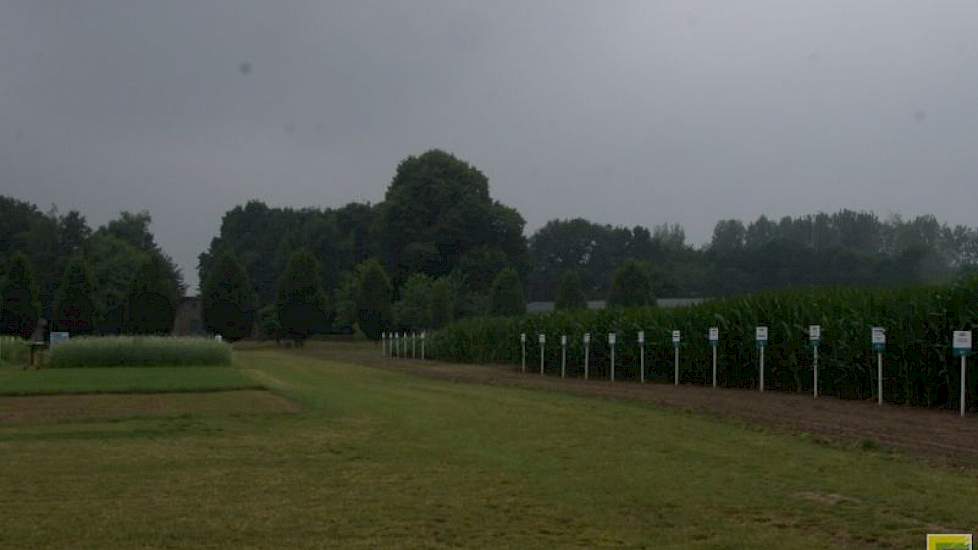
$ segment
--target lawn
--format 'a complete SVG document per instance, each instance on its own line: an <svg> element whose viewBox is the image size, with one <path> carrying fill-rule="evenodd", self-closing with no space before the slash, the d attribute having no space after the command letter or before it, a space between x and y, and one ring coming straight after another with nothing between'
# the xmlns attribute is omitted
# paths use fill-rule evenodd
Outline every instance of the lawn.
<svg viewBox="0 0 978 550"><path fill-rule="evenodd" d="M230 367L175 367L129 368L123 367L27 370L11 367L2 367L0 371L0 396L27 395L48 395L98 393L152 393L213 391L237 389L253 389L261 386L238 369Z"/></svg>
<svg viewBox="0 0 978 550"><path fill-rule="evenodd" d="M978 530L978 475L973 471L931 467L899 455L824 445L805 437L771 433L733 423L641 404L569 396L554 392L452 383L272 351L237 352L235 361L250 378L300 402L303 412L295 415L208 415L96 422L0 426L0 484L5 513L0 515L0 547L501 547L530 548L620 546L666 548L922 548L925 533Z"/></svg>

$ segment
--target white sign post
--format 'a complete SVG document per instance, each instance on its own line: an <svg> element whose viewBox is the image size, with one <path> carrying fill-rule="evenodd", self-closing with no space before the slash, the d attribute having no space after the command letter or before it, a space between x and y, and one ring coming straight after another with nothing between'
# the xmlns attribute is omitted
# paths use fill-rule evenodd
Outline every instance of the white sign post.
<svg viewBox="0 0 978 550"><path fill-rule="evenodd" d="M395 332L394 335L393 345L392 356L396 358L399 356L399 333Z"/></svg>
<svg viewBox="0 0 978 550"><path fill-rule="evenodd" d="M526 371L526 342L527 338L525 333L521 333L520 337L521 345L521 370L524 374Z"/></svg>
<svg viewBox="0 0 978 550"><path fill-rule="evenodd" d="M878 364L878 405L882 405L883 401L883 352L885 351L886 339L886 332L884 328L878 327L873 327L871 333L871 338L873 349L877 354Z"/></svg>
<svg viewBox="0 0 978 550"><path fill-rule="evenodd" d="M381 338L382 344L382 352L384 357L386 358L387 354L387 339L386 332L382 332Z"/></svg>
<svg viewBox="0 0 978 550"><path fill-rule="evenodd" d="M644 331L638 331L638 341L640 348L640 379L641 383L645 383L645 335Z"/></svg>
<svg viewBox="0 0 978 550"><path fill-rule="evenodd" d="M615 377L615 355L616 333L608 333L608 342L610 346L610 381L614 383Z"/></svg>
<svg viewBox="0 0 978 550"><path fill-rule="evenodd" d="M820 325L811 325L809 328L809 340L813 350L813 397L818 398L818 357L819 347L821 340L821 329Z"/></svg>
<svg viewBox="0 0 978 550"><path fill-rule="evenodd" d="M585 333L583 337L584 349L584 379L588 381L589 373L589 349L591 337L590 333Z"/></svg>
<svg viewBox="0 0 978 550"><path fill-rule="evenodd" d="M425 348L426 332L423 331L420 336L421 342L421 360L424 361L425 359Z"/></svg>
<svg viewBox="0 0 978 550"><path fill-rule="evenodd" d="M712 350L712 384L713 388L717 388L717 350L719 339L719 327L711 327L708 332L708 336Z"/></svg>
<svg viewBox="0 0 978 550"><path fill-rule="evenodd" d="M674 348L674 385L678 387L679 381L679 367L680 353L679 349L681 340L681 331L675 329L672 333L672 340Z"/></svg>
<svg viewBox="0 0 978 550"><path fill-rule="evenodd" d="M764 354L768 339L768 326L758 326L756 329L756 342L759 352L759 388L760 392L764 392L765 385L764 380L765 369L764 368Z"/></svg>
<svg viewBox="0 0 978 550"><path fill-rule="evenodd" d="M972 332L968 331L955 331L953 335L953 346L955 355L960 357L960 368L961 372L960 391L960 415L964 418L966 409L966 376L967 356L972 352Z"/></svg>
<svg viewBox="0 0 978 550"><path fill-rule="evenodd" d="M540 345L540 374L542 375L544 374L545 358L545 352L546 334L539 334L538 340Z"/></svg>
<svg viewBox="0 0 978 550"><path fill-rule="evenodd" d="M561 361L561 378L565 378L566 374L566 364L567 342L567 336L562 334L561 339L562 350Z"/></svg>
<svg viewBox="0 0 978 550"><path fill-rule="evenodd" d="M414 331L411 334L411 353L412 359L416 359L416 340L417 335Z"/></svg>

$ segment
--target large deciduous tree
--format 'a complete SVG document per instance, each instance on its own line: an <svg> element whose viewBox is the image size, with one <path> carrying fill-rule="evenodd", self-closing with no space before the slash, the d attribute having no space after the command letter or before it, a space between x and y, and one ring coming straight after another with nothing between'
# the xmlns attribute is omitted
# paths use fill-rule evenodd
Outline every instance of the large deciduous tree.
<svg viewBox="0 0 978 550"><path fill-rule="evenodd" d="M521 315L526 313L526 306L523 288L516 270L512 268L506 268L497 275L492 285L490 300L490 314L505 316Z"/></svg>
<svg viewBox="0 0 978 550"><path fill-rule="evenodd" d="M463 257L470 256L471 264L482 265L502 257L508 266L526 267L526 243L523 234L524 221L518 212L495 201L490 197L488 179L476 168L444 151L432 150L416 157L412 155L400 163L380 209L380 232L385 262L392 270L395 281L402 282L412 273L419 272L435 277L446 275L459 266Z"/></svg>
<svg viewBox="0 0 978 550"><path fill-rule="evenodd" d="M96 313L94 284L90 268L81 257L75 257L67 264L61 286L58 291L54 305L51 329L54 331L67 332L73 335L88 335L94 332L96 328Z"/></svg>
<svg viewBox="0 0 978 550"><path fill-rule="evenodd" d="M373 340L379 339L382 332L389 329L393 322L392 305L392 288L390 280L379 261L371 259L358 266L357 275L357 301L358 321L361 331L369 338Z"/></svg>
<svg viewBox="0 0 978 550"><path fill-rule="evenodd" d="M250 336L254 326L256 307L256 296L246 272L234 255L229 252L221 253L208 273L208 278L202 285L201 302L204 326L209 332L222 335L224 339L233 342Z"/></svg>
<svg viewBox="0 0 978 550"><path fill-rule="evenodd" d="M18 336L22 338L29 338L35 327L40 315L40 305L38 297L38 290L28 258L24 255L18 253L13 256L6 270L6 275L0 288L0 328L3 334Z"/></svg>
<svg viewBox="0 0 978 550"><path fill-rule="evenodd" d="M433 283L430 277L417 273L410 276L401 289L401 298L396 307L396 316L397 324L401 329L418 331L432 327L432 289Z"/></svg>
<svg viewBox="0 0 978 550"><path fill-rule="evenodd" d="M279 324L283 335L294 340L301 346L311 334L327 325L327 297L321 284L319 263L309 251L300 250L292 256L279 283L276 307Z"/></svg>

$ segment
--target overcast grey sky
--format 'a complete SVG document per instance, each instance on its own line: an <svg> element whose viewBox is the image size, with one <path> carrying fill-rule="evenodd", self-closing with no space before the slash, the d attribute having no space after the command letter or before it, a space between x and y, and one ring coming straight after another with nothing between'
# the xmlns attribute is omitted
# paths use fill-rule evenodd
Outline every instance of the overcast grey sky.
<svg viewBox="0 0 978 550"><path fill-rule="evenodd" d="M158 241L180 263L189 282L196 285L196 255L208 246L225 211L254 197L279 206L339 206L350 201L380 201L400 159L439 146L473 163L489 176L494 197L522 211L531 232L550 219L580 216L617 225L681 223L694 243L704 243L718 218L792 215L848 207L911 215L930 212L951 223L978 225L978 3L971 1L870 0L606 1L274 1L0 0L0 193L62 210L79 209L97 226L124 210L150 210Z"/></svg>

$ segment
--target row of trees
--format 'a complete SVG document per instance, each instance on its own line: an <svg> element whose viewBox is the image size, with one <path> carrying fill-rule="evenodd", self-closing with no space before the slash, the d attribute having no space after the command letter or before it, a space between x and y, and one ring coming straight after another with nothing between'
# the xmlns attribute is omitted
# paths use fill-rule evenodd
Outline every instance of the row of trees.
<svg viewBox="0 0 978 550"><path fill-rule="evenodd" d="M162 310L168 313L175 308L185 289L179 269L157 244L150 230L151 219L148 213L122 212L119 217L93 231L79 211L62 214L53 208L45 214L31 204L0 195L0 301L9 316L19 317L23 321L0 322L0 331L13 334L32 331L33 325L24 329L21 323L34 323L42 317L51 321L51 329L64 325L67 314L58 305L68 303L78 293L70 289L81 288L86 296L84 311L77 313L87 319L82 330L105 334L115 334L134 330L131 302L133 296L149 292L158 293L168 306ZM144 288L132 288L137 280Z"/></svg>
<svg viewBox="0 0 978 550"><path fill-rule="evenodd" d="M327 293L323 287L320 261L310 252L302 249L291 257L278 283L275 303L260 310L258 294L252 285L246 269L233 253L226 251L217 255L202 286L202 310L205 327L209 332L219 334L231 342L251 336L257 321L264 335L277 339L287 338L301 344L312 334L327 332L334 320ZM382 331L397 327L401 330L419 330L441 327L453 320L458 290L456 283L450 277L432 278L423 274L412 274L404 284L400 300L394 302L394 290L391 280L380 261L371 259L356 266L352 283L338 299L340 314L350 316L343 322L355 323L368 338L378 339ZM524 313L526 308L522 286L515 270L508 268L499 273L492 284L491 299L491 313L498 315L516 315Z"/></svg>
<svg viewBox="0 0 978 550"><path fill-rule="evenodd" d="M166 334L172 330L174 318L174 306L177 289L172 284L166 264L157 256L151 256L144 261L129 283L122 306L121 332L132 334ZM89 335L99 332L98 290L91 268L81 255L69 259L54 298L50 318L50 330L69 332L75 335ZM37 326L42 313L42 305L39 288L29 258L17 252L10 261L0 288L0 332L28 339Z"/></svg>

